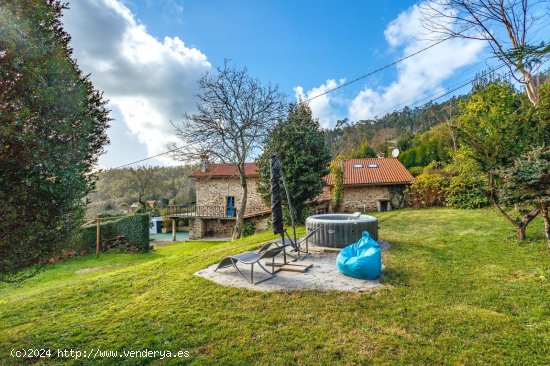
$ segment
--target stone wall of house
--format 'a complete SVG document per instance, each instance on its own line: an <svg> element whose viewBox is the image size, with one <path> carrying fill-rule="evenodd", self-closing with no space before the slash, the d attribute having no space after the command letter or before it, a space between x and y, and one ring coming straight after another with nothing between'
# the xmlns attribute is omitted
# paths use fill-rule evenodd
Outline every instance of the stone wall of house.
<svg viewBox="0 0 550 366"><path fill-rule="evenodd" d="M226 203L226 197L231 196L235 197L235 206L238 210L242 200L242 190L239 178L233 178L199 179L196 182L196 202L197 206L216 206L225 207ZM256 189L256 178L247 178L248 188L248 197L245 215L253 214L259 212L263 212L271 208L265 205Z"/></svg>
<svg viewBox="0 0 550 366"><path fill-rule="evenodd" d="M266 230L270 228L269 224L271 217L270 213L262 216L255 217L248 220L254 220L256 229L256 232L261 232Z"/></svg>
<svg viewBox="0 0 550 366"><path fill-rule="evenodd" d="M390 206L387 208L390 209L401 208L406 207L407 203L406 190L407 185L391 185L387 186L364 186L354 187L344 186L344 194L342 208L343 212L370 211L379 211L379 200L389 201Z"/></svg>
<svg viewBox="0 0 550 366"><path fill-rule="evenodd" d="M235 223L235 220L221 219L194 219L189 236L190 240L199 240L205 237L218 237L223 238L232 237ZM253 218L245 219L245 220L254 220L256 227L256 232L266 231L269 227L269 221L271 216L269 214L265 214Z"/></svg>
<svg viewBox="0 0 550 366"><path fill-rule="evenodd" d="M193 222L189 236L189 240L199 240L205 237L221 237L225 238L232 237L235 220L206 219L197 218L193 220Z"/></svg>
<svg viewBox="0 0 550 366"><path fill-rule="evenodd" d="M235 220L225 220L209 219L205 219L206 226L205 233L205 237L218 237L225 238L232 237L235 223Z"/></svg>
<svg viewBox="0 0 550 366"><path fill-rule="evenodd" d="M389 200L389 191L388 186L362 186L356 187L344 186L344 195L342 205L342 209L344 212L371 211L376 211L379 209L378 200Z"/></svg>
<svg viewBox="0 0 550 366"><path fill-rule="evenodd" d="M205 234L205 223L203 219L195 219L190 223L191 229L189 233L189 239L192 240L197 240L203 238Z"/></svg>

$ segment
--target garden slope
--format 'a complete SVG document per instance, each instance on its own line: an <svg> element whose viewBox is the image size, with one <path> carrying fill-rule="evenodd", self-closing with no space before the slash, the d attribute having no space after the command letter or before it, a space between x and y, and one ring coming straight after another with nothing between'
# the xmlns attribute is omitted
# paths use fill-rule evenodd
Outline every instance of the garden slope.
<svg viewBox="0 0 550 366"><path fill-rule="evenodd" d="M24 363L8 357L12 348L56 348L119 350L188 350L191 356L185 360L119 359L117 364L177 364L214 365L285 364L322 365L375 363L380 364L550 364L550 257L545 248L540 220L535 221L528 232L531 241L519 243L513 239L513 230L493 210L438 210L403 210L380 214L380 237L392 244L391 250L384 253L385 273L383 289L361 294L317 291L266 293L223 287L192 274L229 254L250 249L273 236L267 233L229 243L195 242L167 246L145 254L106 254L97 259L91 256L74 259L55 265L18 287L0 285L0 364ZM112 364L113 359L85 360L56 359L50 363Z"/></svg>

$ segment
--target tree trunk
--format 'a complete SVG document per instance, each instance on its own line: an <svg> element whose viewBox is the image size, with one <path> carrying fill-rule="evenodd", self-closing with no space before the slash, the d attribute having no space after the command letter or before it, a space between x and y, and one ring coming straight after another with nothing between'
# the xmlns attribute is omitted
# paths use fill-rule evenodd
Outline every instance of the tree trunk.
<svg viewBox="0 0 550 366"><path fill-rule="evenodd" d="M522 240L524 240L526 237L525 231L529 223L539 214L540 210L539 208L535 208L523 216L518 222L517 227L522 229L520 230L522 231L518 230L518 238Z"/></svg>
<svg viewBox="0 0 550 366"><path fill-rule="evenodd" d="M526 226L518 225L516 227L516 236L521 240L525 240L526 238Z"/></svg>
<svg viewBox="0 0 550 366"><path fill-rule="evenodd" d="M515 220L510 217L498 204L494 198L494 196L491 197L493 204L505 219L513 225L515 226L518 239L522 240L526 240L526 229L529 223L539 214L540 210L539 208L535 208L526 214L519 220Z"/></svg>
<svg viewBox="0 0 550 366"><path fill-rule="evenodd" d="M244 164L241 171L240 169L241 176L240 178L242 190L242 198L239 209L237 213L236 221L233 235L233 239L238 239L241 237L244 224L244 216L246 208L247 202L247 192L248 194L247 183L244 168Z"/></svg>
<svg viewBox="0 0 550 366"><path fill-rule="evenodd" d="M538 106L539 94L539 86L536 78L532 77L529 73L524 74L524 76L526 80L525 83L525 87L526 93L529 99L534 106Z"/></svg>
<svg viewBox="0 0 550 366"><path fill-rule="evenodd" d="M544 223L545 237L546 235L548 249L550 252L550 221L548 211L548 203L546 202L541 202L541 212L543 219Z"/></svg>

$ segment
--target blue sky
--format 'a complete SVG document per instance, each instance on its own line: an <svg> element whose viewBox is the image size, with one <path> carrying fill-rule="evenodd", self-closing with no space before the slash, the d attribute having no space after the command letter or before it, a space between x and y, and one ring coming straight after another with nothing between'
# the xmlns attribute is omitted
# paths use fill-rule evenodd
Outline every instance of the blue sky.
<svg viewBox="0 0 550 366"><path fill-rule="evenodd" d="M197 79L227 58L240 67L246 66L253 77L279 85L290 101L298 97L309 98L421 49L431 43L421 25L417 2L408 0L346 1L234 0L230 1L196 0L72 0L64 16L65 29L71 34L75 57L85 73L90 73L94 84L109 100L114 120L109 131L111 143L100 160L100 167L110 168L165 152L167 142L179 142L173 135L170 121L178 121L185 112L192 113L196 104ZM335 125L337 119L346 117L353 121L378 116L446 90L496 62L491 60L483 42L470 40L452 39L382 72L310 102L314 115L326 129ZM146 162L153 165L172 165L176 163L166 156ZM469 91L467 86L459 92Z"/></svg>
<svg viewBox="0 0 550 366"><path fill-rule="evenodd" d="M247 66L251 74L279 84L286 93L293 95L293 89L298 83L308 89L317 86L326 79L348 77L362 74L379 64L383 64L392 59L392 51L388 50L383 31L389 22L415 2L411 1L281 1L271 0L249 1L206 1L180 1L181 8L170 2L160 7L155 1L128 1L127 5L148 28L151 34L158 38L168 35L181 37L189 47L196 47L206 54L212 64L219 65L225 58L229 58L238 65Z"/></svg>

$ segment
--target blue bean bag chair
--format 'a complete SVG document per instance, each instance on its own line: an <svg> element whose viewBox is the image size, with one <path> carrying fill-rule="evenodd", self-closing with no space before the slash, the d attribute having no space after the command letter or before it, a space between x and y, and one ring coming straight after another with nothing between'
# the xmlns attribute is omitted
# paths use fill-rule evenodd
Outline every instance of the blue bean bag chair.
<svg viewBox="0 0 550 366"><path fill-rule="evenodd" d="M350 245L342 249L337 257L336 264L339 271L343 274L351 277L368 280L372 280L376 279L380 276L382 264L381 259L381 249L377 242L371 238L368 232L364 231L360 240L356 243Z"/></svg>

